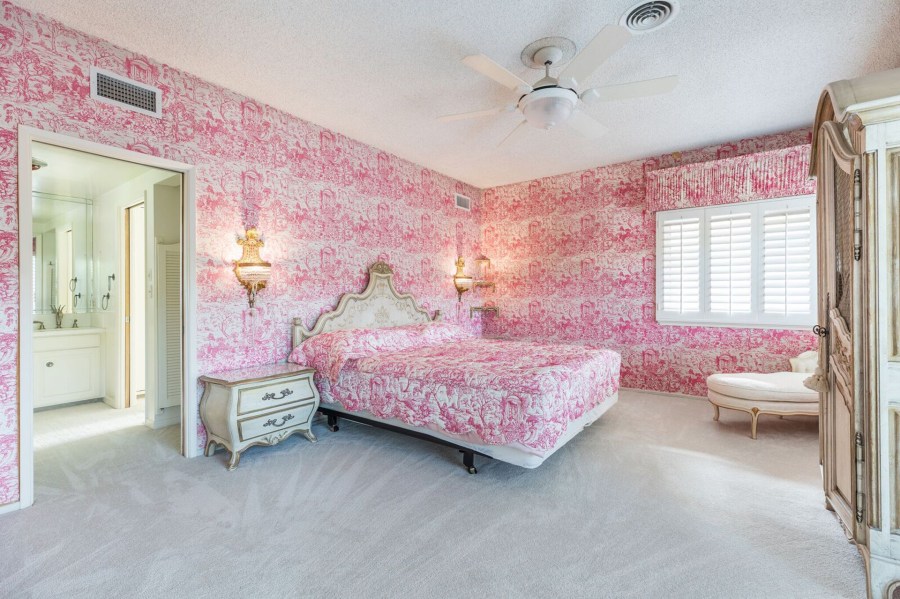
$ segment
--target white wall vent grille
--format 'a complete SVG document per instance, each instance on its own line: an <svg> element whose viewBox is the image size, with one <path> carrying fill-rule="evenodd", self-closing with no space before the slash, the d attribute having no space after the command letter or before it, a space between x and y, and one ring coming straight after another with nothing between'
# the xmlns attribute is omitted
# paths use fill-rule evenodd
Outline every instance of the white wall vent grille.
<svg viewBox="0 0 900 599"><path fill-rule="evenodd" d="M455 204L457 208L469 211L471 210L471 198L460 194L455 194Z"/></svg>
<svg viewBox="0 0 900 599"><path fill-rule="evenodd" d="M159 88L153 87L96 67L91 67L91 98L161 119L162 92Z"/></svg>

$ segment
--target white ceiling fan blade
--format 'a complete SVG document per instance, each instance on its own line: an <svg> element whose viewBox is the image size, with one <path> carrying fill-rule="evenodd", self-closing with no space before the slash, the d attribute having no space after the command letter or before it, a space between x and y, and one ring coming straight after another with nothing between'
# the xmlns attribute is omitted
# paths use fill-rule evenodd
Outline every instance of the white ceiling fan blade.
<svg viewBox="0 0 900 599"><path fill-rule="evenodd" d="M522 131L527 124L527 120L523 120L502 140L498 143L498 147L502 146L505 144L518 133Z"/></svg>
<svg viewBox="0 0 900 599"><path fill-rule="evenodd" d="M668 76L659 78L623 84L605 86L585 91L582 95L582 100L589 104L595 101L613 101L657 95L672 91L678 84L678 76Z"/></svg>
<svg viewBox="0 0 900 599"><path fill-rule="evenodd" d="M474 70L511 89L521 88L525 94L532 89L529 84L485 55L480 54L478 55L471 55L464 58L463 63Z"/></svg>
<svg viewBox="0 0 900 599"><path fill-rule="evenodd" d="M477 111L440 116L437 120L441 122L450 122L460 120L464 120L477 118L499 114L505 112L509 112L515 109L515 105L505 106Z"/></svg>
<svg viewBox="0 0 900 599"><path fill-rule="evenodd" d="M629 31L623 27L616 25L606 25L559 74L559 80L574 80L574 85L581 85L593 74L595 70L613 54L627 43L631 37Z"/></svg>
<svg viewBox="0 0 900 599"><path fill-rule="evenodd" d="M580 110L574 110L568 123L574 129L588 139L596 139L603 136L607 131L606 127L590 116Z"/></svg>

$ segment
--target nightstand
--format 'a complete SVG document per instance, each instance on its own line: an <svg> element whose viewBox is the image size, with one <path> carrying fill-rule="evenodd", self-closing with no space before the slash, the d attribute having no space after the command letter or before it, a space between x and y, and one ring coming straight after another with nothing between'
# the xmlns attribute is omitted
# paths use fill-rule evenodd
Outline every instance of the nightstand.
<svg viewBox="0 0 900 599"><path fill-rule="evenodd" d="M311 420L318 407L319 395L313 381L314 369L287 363L280 363L227 371L200 377L205 386L200 405L200 416L208 434L205 456L213 455L218 445L222 445L232 453L227 468L232 471L237 467L242 452L252 445L274 445L295 433L301 433L314 443L316 438L310 429Z"/></svg>

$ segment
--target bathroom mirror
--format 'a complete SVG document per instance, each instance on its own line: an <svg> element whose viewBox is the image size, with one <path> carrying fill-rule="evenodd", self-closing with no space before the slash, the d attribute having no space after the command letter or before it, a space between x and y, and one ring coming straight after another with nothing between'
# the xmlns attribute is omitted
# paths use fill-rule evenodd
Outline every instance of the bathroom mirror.
<svg viewBox="0 0 900 599"><path fill-rule="evenodd" d="M64 306L63 312L70 314L90 312L92 283L92 249L93 209L92 202L86 199L35 192L33 196L33 206L32 273L34 285L33 309L35 313L53 313L53 306Z"/></svg>

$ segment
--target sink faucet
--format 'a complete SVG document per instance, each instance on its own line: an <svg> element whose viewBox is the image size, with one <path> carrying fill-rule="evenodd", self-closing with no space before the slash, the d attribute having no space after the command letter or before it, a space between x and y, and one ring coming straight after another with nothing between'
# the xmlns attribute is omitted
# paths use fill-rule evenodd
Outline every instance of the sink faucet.
<svg viewBox="0 0 900 599"><path fill-rule="evenodd" d="M76 319L75 318L73 324L72 328L74 329L78 328L78 320Z"/></svg>
<svg viewBox="0 0 900 599"><path fill-rule="evenodd" d="M45 330L45 326L43 322L41 321L33 321L33 324L35 324L39 325L37 330Z"/></svg>

